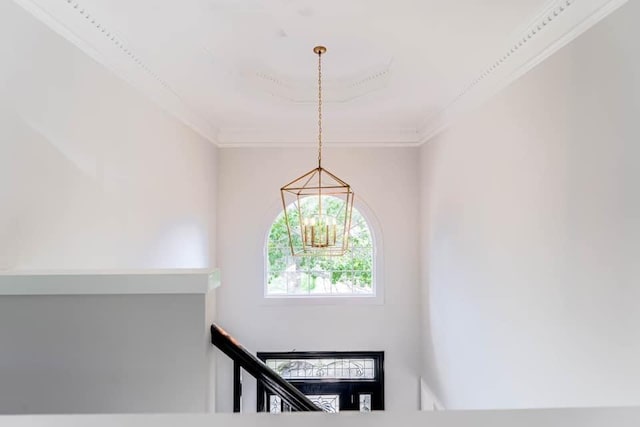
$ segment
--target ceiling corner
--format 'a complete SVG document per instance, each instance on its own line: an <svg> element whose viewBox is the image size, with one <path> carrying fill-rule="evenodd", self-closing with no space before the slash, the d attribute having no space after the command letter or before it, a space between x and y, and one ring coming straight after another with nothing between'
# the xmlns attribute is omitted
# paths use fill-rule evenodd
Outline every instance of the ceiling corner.
<svg viewBox="0 0 640 427"><path fill-rule="evenodd" d="M522 76L627 2L627 0L551 0L527 22L509 37L505 39L501 56L488 59L486 68L479 71L474 79L468 82L449 102L442 110L421 122L417 127L420 137L420 144L426 143L443 131L464 112L478 107L487 101L494 95Z"/></svg>

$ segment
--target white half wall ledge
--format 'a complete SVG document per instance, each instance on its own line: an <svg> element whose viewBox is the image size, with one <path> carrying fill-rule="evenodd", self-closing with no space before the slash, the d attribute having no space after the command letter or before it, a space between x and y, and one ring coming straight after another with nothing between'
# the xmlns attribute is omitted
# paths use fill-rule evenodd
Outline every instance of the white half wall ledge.
<svg viewBox="0 0 640 427"><path fill-rule="evenodd" d="M0 424L5 427L72 427L76 426L89 427L105 427L109 426L130 427L150 426L159 427L172 427L178 425L186 427L207 427L214 426L237 427L296 427L303 425L310 427L317 427L329 425L336 427L384 427L392 425L447 427L587 427L637 427L640 423L640 408L583 408L579 409L558 409L503 411L454 411L432 412L377 412L360 414L356 412L334 414L318 413L246 414L186 414L108 415L46 415L0 416Z"/></svg>
<svg viewBox="0 0 640 427"><path fill-rule="evenodd" d="M14 271L0 272L0 296L15 295L107 295L130 294L206 294L212 291L220 285L220 275L218 269L171 269L167 270L98 271Z"/></svg>

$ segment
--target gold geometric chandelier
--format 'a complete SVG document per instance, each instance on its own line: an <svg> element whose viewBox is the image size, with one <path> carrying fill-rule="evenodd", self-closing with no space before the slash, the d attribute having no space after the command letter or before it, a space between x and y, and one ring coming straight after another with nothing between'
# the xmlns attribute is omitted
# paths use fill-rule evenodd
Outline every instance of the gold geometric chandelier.
<svg viewBox="0 0 640 427"><path fill-rule="evenodd" d="M281 196L291 251L292 256L343 256L349 248L349 234L351 222L354 194L350 185L322 167L322 55L327 52L325 46L316 46L313 50L318 56L318 166L281 188Z"/></svg>

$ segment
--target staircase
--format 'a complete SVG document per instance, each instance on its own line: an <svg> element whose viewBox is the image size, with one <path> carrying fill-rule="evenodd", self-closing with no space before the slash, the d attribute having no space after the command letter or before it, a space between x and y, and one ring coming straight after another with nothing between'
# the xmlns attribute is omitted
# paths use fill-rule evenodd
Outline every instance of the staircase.
<svg viewBox="0 0 640 427"><path fill-rule="evenodd" d="M244 370L251 375L268 391L280 397L293 412L307 411L308 412L323 412L301 392L289 383L255 356L249 352L223 329L214 323L211 328L212 343L234 361L234 395L233 412L240 412L241 408L240 402L242 392L240 378L240 369ZM267 405L267 400L263 399L264 404ZM269 408L263 408L267 413Z"/></svg>

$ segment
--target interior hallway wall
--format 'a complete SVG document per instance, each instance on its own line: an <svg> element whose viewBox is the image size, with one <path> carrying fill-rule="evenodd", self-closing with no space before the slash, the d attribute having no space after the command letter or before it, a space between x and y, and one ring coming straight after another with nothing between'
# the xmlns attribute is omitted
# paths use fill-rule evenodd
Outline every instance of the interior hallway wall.
<svg viewBox="0 0 640 427"><path fill-rule="evenodd" d="M251 351L345 351L350 350L385 351L386 408L393 410L414 410L418 408L420 357L419 332L419 285L416 231L418 226L417 209L418 150L413 148L326 149L323 153L323 165L353 186L356 196L356 209L364 203L367 211L373 214L382 234L383 265L380 280L384 287L384 304L356 304L337 301L328 305L308 304L300 299L279 304L263 299L264 279L264 246L269 228L281 210L280 187L316 166L316 150L312 148L237 149L220 149L218 249L223 286L218 290L218 322ZM217 400L219 412L232 411L232 363L222 354L219 358ZM255 391L248 380L244 390L244 411L255 411Z"/></svg>
<svg viewBox="0 0 640 427"><path fill-rule="evenodd" d="M214 373L207 360L211 348L208 328L205 324L206 294L174 294L170 295L16 295L0 297L0 414L142 413L203 413L211 410L210 378ZM87 286L97 285L88 279Z"/></svg>
<svg viewBox="0 0 640 427"><path fill-rule="evenodd" d="M215 246L216 148L39 21L13 2L3 0L0 4L0 138L0 270L190 268L215 266Z"/></svg>
<svg viewBox="0 0 640 427"><path fill-rule="evenodd" d="M429 382L449 409L640 405L640 262L640 167L640 56L638 52L640 2L630 2L606 19L421 149L421 221L423 229L422 259L425 307L422 326Z"/></svg>

